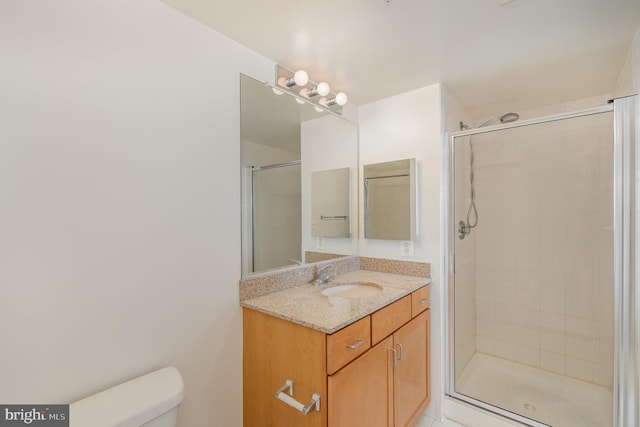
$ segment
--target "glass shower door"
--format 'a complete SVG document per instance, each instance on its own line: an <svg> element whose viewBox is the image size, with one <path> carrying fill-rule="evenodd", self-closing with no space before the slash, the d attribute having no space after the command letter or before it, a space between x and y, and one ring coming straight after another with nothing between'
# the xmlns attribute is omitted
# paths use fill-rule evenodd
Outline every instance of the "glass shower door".
<svg viewBox="0 0 640 427"><path fill-rule="evenodd" d="M450 245L455 259L450 281L450 395L533 426L611 427L613 422L614 352L614 160L613 115L609 107L582 115L498 128L479 129L452 138L450 173ZM471 208L472 194L478 214Z"/></svg>
<svg viewBox="0 0 640 427"><path fill-rule="evenodd" d="M296 263L301 260L302 233L301 220L301 166L299 161L293 164L286 164L263 167L254 169L252 175L252 199L253 271L262 271Z"/></svg>

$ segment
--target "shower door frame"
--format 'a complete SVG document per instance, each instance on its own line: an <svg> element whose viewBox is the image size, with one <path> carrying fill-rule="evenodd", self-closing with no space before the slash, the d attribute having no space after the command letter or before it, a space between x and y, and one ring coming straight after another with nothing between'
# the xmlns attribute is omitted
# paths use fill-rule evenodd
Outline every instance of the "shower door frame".
<svg viewBox="0 0 640 427"><path fill-rule="evenodd" d="M632 403L638 392L637 339L633 332L635 328L626 328L622 326L634 324L633 302L627 298L635 284L629 276L635 260L629 260L630 238L624 235L623 224L628 227L633 206L629 206L634 186L630 182L637 173L628 168L632 165L637 171L639 163L624 158L631 153L638 157L639 153L631 149L635 144L631 137L632 131L625 129L635 119L623 118L624 113L617 111L636 101L637 95L633 99L621 98L602 106L504 124L466 130L450 133L443 150L443 171L445 182L442 231L443 239L444 306L449 314L443 316L444 328L445 396L517 422L534 427L548 427L548 425L459 393L455 389L455 338L454 334L455 308L455 242L458 237L456 228L455 207L455 139L485 133L613 112L614 156L614 319L615 331L613 403L614 427L633 424L618 424L638 419L638 403ZM640 301L640 297L637 292L634 297ZM636 207L640 201L636 199Z"/></svg>

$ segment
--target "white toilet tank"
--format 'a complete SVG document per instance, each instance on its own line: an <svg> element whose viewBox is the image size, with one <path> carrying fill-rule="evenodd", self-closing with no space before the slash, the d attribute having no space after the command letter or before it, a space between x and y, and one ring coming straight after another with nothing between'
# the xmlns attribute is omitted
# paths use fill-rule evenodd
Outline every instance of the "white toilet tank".
<svg viewBox="0 0 640 427"><path fill-rule="evenodd" d="M70 427L176 427L178 406L182 400L184 387L181 375L175 367L167 367L134 379L78 401L71 404L69 416Z"/></svg>

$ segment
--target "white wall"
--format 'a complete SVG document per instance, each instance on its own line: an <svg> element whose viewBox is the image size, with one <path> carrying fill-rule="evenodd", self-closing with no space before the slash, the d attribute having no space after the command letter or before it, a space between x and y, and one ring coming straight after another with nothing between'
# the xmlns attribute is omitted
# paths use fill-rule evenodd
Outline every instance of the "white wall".
<svg viewBox="0 0 640 427"><path fill-rule="evenodd" d="M179 419L181 426L241 426L241 319L237 283L240 273L240 215L239 72L264 80L272 79L273 64L157 1L93 0L60 0L56 1L6 0L0 3L0 218L0 342L0 403L66 403L162 366L175 365L182 373L187 388Z"/></svg>
<svg viewBox="0 0 640 427"><path fill-rule="evenodd" d="M365 256L433 262L439 258L439 210L441 133L440 84L426 87L361 106L358 113L360 133L360 177L363 165L407 158L416 158L418 174L418 236L414 243L414 258L400 258L400 242L394 241L363 239L364 230L360 230L360 255ZM360 224L363 224L362 199L360 205ZM360 183L360 199L363 198L362 183Z"/></svg>
<svg viewBox="0 0 640 427"><path fill-rule="evenodd" d="M360 252L362 256L398 259L431 263L432 275L431 295L432 307L431 311L432 373L432 403L429 410L438 414L441 401L441 362L439 358L442 322L440 302L441 294L440 268L441 260L440 242L441 160L442 139L441 86L436 84L361 106L358 111L360 135L360 177L363 165L407 158L416 158L418 173L418 236L414 243L414 258L400 258L400 242L363 239L363 230L360 230ZM362 182L360 184L360 224L363 224Z"/></svg>
<svg viewBox="0 0 640 427"><path fill-rule="evenodd" d="M247 141L242 141L241 145L242 151L241 157L243 167L252 166L265 166L279 163L283 163L296 160L300 160L300 153L272 147L258 143Z"/></svg>
<svg viewBox="0 0 640 427"><path fill-rule="evenodd" d="M628 53L626 60L620 73L616 84L614 90L616 97L629 95L638 93L640 86L640 25L637 30Z"/></svg>

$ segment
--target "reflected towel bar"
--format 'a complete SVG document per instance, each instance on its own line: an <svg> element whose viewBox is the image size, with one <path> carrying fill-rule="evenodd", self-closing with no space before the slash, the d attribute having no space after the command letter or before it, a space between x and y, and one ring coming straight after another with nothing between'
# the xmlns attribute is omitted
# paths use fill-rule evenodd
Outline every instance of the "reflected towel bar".
<svg viewBox="0 0 640 427"><path fill-rule="evenodd" d="M322 220L348 220L349 218L349 216L348 215L336 216L331 216L321 215L320 218Z"/></svg>

